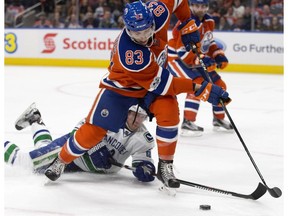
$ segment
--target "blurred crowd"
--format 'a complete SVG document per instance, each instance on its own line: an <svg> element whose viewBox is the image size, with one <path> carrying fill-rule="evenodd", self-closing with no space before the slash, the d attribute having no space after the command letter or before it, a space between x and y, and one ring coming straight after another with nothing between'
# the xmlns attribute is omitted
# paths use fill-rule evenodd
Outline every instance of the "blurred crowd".
<svg viewBox="0 0 288 216"><path fill-rule="evenodd" d="M44 28L123 28L123 23L122 14L125 4L133 1L125 0L5 0L5 27L16 27L16 24L21 23L25 18L25 14L33 9L35 12L35 21L29 26L23 27ZM216 26L216 30L223 31L264 31L283 32L283 22L284 0L209 0L209 13L215 21ZM170 25L171 30L177 21L177 17L172 17Z"/></svg>

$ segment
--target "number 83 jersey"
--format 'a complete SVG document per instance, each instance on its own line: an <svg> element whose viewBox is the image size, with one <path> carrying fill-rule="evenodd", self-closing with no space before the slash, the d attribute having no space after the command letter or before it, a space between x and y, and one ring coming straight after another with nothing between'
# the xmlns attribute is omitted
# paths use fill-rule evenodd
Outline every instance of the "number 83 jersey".
<svg viewBox="0 0 288 216"><path fill-rule="evenodd" d="M169 26L171 14L174 12L178 19L183 20L190 18L190 11L187 1L176 0L172 1L165 0L161 1L150 1L146 3L153 13L155 24L155 31L153 43L151 47L146 47L136 43L131 39L127 32L128 31L125 27L115 41L113 49L111 53L110 64L108 69L109 73L103 77L99 87L109 89L126 96L139 98L144 97L148 90L149 91L159 95L174 94L172 82L173 77L163 66L165 66L167 54L166 50L168 38L167 34Z"/></svg>

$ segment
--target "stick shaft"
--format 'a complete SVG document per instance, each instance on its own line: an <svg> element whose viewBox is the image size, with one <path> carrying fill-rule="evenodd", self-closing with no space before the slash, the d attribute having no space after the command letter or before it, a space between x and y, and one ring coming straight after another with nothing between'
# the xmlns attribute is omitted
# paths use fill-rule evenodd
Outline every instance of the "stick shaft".
<svg viewBox="0 0 288 216"><path fill-rule="evenodd" d="M267 190L265 186L260 183L259 184L255 191L252 194L248 195L238 193L230 191L220 189L203 185L187 181L179 179L176 180L180 182L180 184L181 184L204 190L218 193L222 194L229 195L236 197L248 199L256 200L258 199L265 194ZM126 165L122 164L116 161L110 161L113 165L130 170L134 171L135 169L136 168ZM153 176L156 176L156 173L152 173Z"/></svg>
<svg viewBox="0 0 288 216"><path fill-rule="evenodd" d="M244 141L233 120L226 107L223 101L223 100L220 99L221 106L222 106L230 122L238 137L248 156L258 174L263 183L269 191L269 193L272 189L269 188L266 183L263 176L260 171L253 158ZM192 44L192 48L193 52L195 52L204 71L207 78L208 78L209 82L213 84L213 82L211 78L208 73L207 69L202 59L201 58L199 53L195 44Z"/></svg>

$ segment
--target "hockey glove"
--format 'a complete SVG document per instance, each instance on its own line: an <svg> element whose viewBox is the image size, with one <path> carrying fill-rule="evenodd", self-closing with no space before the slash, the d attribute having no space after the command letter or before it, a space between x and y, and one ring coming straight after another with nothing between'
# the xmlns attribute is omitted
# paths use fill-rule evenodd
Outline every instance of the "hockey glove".
<svg viewBox="0 0 288 216"><path fill-rule="evenodd" d="M155 173L155 167L152 162L146 161L141 161L139 164L138 162L136 166L134 165L136 167L135 171L133 171L134 176L140 181L143 182L150 182L154 180L156 178L152 175Z"/></svg>
<svg viewBox="0 0 288 216"><path fill-rule="evenodd" d="M110 161L111 159L114 160L112 157L112 156L104 143L100 143L88 151L88 154L91 158L94 165L98 168L102 168L107 169L111 168L111 164Z"/></svg>
<svg viewBox="0 0 288 216"><path fill-rule="evenodd" d="M219 50L221 49L217 50L213 53L213 55L217 65L217 68L223 69L227 67L228 65L228 60L224 54L223 50Z"/></svg>
<svg viewBox="0 0 288 216"><path fill-rule="evenodd" d="M195 93L196 98L201 100L210 102L211 104L215 106L219 106L220 104L220 98L224 103L226 106L232 100L227 96L229 96L228 92L225 91L220 87L216 85L204 81L201 86Z"/></svg>
<svg viewBox="0 0 288 216"><path fill-rule="evenodd" d="M191 44L195 44L197 48L198 46L199 48L200 36L197 25L196 25L194 20L190 18L186 21L180 24L177 28L180 32L181 34L181 38L182 42L184 45L187 52L189 52L191 49Z"/></svg>
<svg viewBox="0 0 288 216"><path fill-rule="evenodd" d="M208 56L205 56L201 54L201 58L206 67L206 68L208 72L212 72L215 71L216 67L216 63L215 60L214 60ZM196 57L195 64L198 65L200 64L198 57Z"/></svg>

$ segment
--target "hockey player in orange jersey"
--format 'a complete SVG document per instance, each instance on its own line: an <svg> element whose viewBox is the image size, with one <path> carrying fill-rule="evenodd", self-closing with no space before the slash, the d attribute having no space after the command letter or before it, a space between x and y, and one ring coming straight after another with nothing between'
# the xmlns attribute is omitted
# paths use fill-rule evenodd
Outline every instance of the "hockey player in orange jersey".
<svg viewBox="0 0 288 216"><path fill-rule="evenodd" d="M213 37L213 33L215 24L214 21L207 13L209 6L209 0L189 0L191 5L190 6L192 14L191 17L195 22L198 28L200 35L200 39L199 52L213 82L217 85L226 90L226 84L221 78L219 74L215 71L216 67L223 69L228 65L228 60L225 56L223 50L218 47ZM187 52L184 48L181 38L176 26L173 31L173 38L168 41L168 69L174 76L179 77L191 78L200 82L203 80L209 81L203 69L199 62L196 54L191 51ZM205 129L195 124L196 118L200 104L200 100L193 94L187 93L184 110L184 118L181 127L181 135L186 136L201 136L204 130ZM233 131L233 127L229 122L224 120L225 116L225 113L222 107L216 106L212 106L213 116L213 122L214 130L229 131Z"/></svg>
<svg viewBox="0 0 288 216"><path fill-rule="evenodd" d="M98 144L106 134L108 130L116 132L123 127L127 118L127 111L131 105L140 103L143 108L155 116L157 125L156 134L156 138L159 158L157 174L157 178L167 187L178 188L180 184L174 175L172 166L177 140L179 117L179 110L176 95L185 92L194 92L197 98L218 105L221 98L225 101L229 103L228 93L221 88L205 81L199 83L189 79L175 77L166 69L162 66L166 62L165 48L167 41L167 31L171 14L175 13L182 22L179 28L182 40L188 51L190 48L190 44L199 42L199 34L196 30L194 21L190 19L188 1L176 1L167 0L165 5L162 1L152 1L145 4L140 1L137 1L126 5L123 16L125 26L116 40L114 44L114 48L111 53L111 62L106 76L101 80L99 92L86 119L86 123L81 126L72 137L67 140L58 156L55 160L45 172L45 176L54 181L59 178L66 164L79 157L92 147Z"/></svg>

